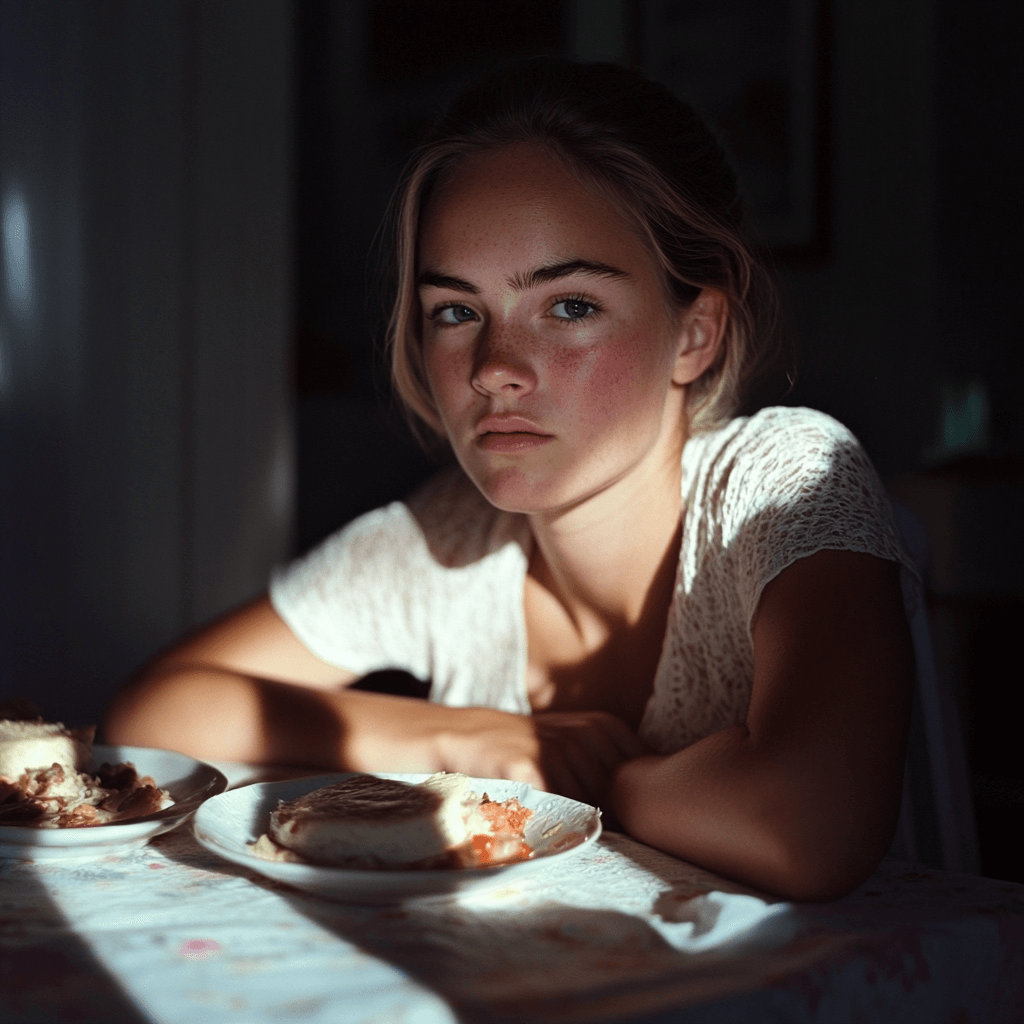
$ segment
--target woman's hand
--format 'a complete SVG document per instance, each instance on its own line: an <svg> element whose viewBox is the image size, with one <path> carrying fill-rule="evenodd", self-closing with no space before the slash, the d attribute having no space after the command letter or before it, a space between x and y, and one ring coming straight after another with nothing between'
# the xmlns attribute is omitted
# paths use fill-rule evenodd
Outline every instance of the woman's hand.
<svg viewBox="0 0 1024 1024"><path fill-rule="evenodd" d="M617 770L623 762L647 753L647 749L627 725L615 716L602 712L553 712L524 716L476 708L446 710L454 713L436 739L439 759L443 769L480 777L507 778L591 804L607 806L607 793Z"/></svg>
<svg viewBox="0 0 1024 1024"><path fill-rule="evenodd" d="M550 712L533 715L534 728L541 745L541 765L548 790L597 806L608 807L608 793L618 768L625 762L648 753L648 749L622 720L607 712Z"/></svg>

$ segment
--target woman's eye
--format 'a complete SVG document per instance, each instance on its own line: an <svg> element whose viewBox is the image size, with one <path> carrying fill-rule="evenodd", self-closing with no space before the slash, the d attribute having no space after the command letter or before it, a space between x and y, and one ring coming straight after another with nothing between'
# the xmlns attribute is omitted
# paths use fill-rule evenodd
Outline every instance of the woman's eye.
<svg viewBox="0 0 1024 1024"><path fill-rule="evenodd" d="M439 308L431 315L430 319L438 320L449 325L457 325L468 322L476 318L476 314L472 310L465 306L454 304Z"/></svg>
<svg viewBox="0 0 1024 1024"><path fill-rule="evenodd" d="M596 307L585 301L578 299L566 299L558 302L552 307L552 312L555 318L572 321L576 321L584 319L596 311Z"/></svg>

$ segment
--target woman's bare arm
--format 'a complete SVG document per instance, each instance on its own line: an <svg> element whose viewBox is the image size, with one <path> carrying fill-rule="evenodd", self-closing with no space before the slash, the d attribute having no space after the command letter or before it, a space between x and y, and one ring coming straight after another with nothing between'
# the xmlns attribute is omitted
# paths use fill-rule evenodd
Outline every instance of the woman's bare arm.
<svg viewBox="0 0 1024 1024"><path fill-rule="evenodd" d="M606 781L621 761L644 751L622 722L596 713L535 718L482 708L452 708L408 698L346 690L357 677L312 655L263 597L194 634L158 657L115 697L104 720L104 738L110 742L173 749L204 759L365 771L461 771L479 777L511 778L545 788L557 788L581 799L594 799L591 779Z"/></svg>
<svg viewBox="0 0 1024 1024"><path fill-rule="evenodd" d="M306 648L263 596L186 638L155 659L114 698L105 716L103 734L109 742L174 749L200 758L333 769L431 771L443 769L448 737L496 726L486 716L497 716L500 727L509 716L483 711L474 721L450 721L452 711L420 700L346 690L359 677L320 659Z"/></svg>
<svg viewBox="0 0 1024 1024"><path fill-rule="evenodd" d="M753 627L755 677L747 724L718 732L674 755L641 757L619 768L612 793L612 810L630 834L680 857L755 886L794 899L830 899L849 892L872 871L890 843L898 814L914 674L913 654L895 565L872 556L842 551L824 551L793 564L765 587Z"/></svg>
<svg viewBox="0 0 1024 1024"><path fill-rule="evenodd" d="M199 757L282 763L331 763L338 758L338 726L331 711L331 694L355 680L354 675L318 659L300 642L263 596L191 635L156 658L113 698L102 725L104 738L112 742L176 749Z"/></svg>

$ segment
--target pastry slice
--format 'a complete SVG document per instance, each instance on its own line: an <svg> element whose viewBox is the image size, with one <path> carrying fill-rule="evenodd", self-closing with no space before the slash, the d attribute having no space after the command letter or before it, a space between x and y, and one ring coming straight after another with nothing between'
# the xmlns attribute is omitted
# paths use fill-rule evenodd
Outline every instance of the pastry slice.
<svg viewBox="0 0 1024 1024"><path fill-rule="evenodd" d="M347 864L362 860L367 866L404 867L447 858L449 851L466 843L469 837L462 804L466 789L465 777L453 775L434 785L415 785L368 775L357 775L280 805L270 816L269 836L275 843L309 861L322 864Z"/></svg>

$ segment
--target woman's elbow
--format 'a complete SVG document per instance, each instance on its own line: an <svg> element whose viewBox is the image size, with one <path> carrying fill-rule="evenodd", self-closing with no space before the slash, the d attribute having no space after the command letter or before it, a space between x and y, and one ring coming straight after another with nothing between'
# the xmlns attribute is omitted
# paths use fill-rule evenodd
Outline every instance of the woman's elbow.
<svg viewBox="0 0 1024 1024"><path fill-rule="evenodd" d="M767 888L775 895L797 902L827 902L845 897L866 881L877 868L891 839L891 830L866 828L836 829L826 836L813 832L800 834L793 830L777 838L777 853Z"/></svg>
<svg viewBox="0 0 1024 1024"><path fill-rule="evenodd" d="M124 687L110 702L102 719L101 734L106 743L173 749L196 756L201 756L203 744L198 741L202 723L209 718L209 701L208 682L195 672L181 671L147 671Z"/></svg>
<svg viewBox="0 0 1024 1024"><path fill-rule="evenodd" d="M166 699L166 680L155 680L144 676L131 682L117 692L106 708L101 724L100 732L105 743L144 746L159 746L161 719L165 719L161 712L160 704Z"/></svg>
<svg viewBox="0 0 1024 1024"><path fill-rule="evenodd" d="M770 886L770 891L775 895L794 902L829 902L848 896L871 875L878 863L855 865L827 865L818 863L804 864L780 873L776 883Z"/></svg>

